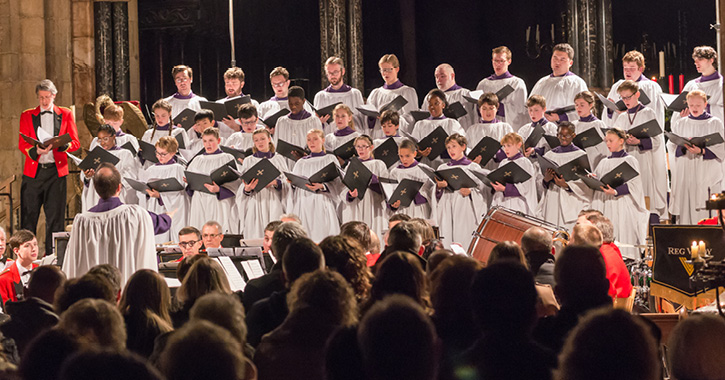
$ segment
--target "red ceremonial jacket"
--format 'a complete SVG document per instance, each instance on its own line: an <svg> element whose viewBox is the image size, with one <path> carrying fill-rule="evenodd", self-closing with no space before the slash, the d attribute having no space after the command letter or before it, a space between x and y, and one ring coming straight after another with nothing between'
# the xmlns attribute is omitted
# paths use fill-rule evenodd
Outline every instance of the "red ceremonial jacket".
<svg viewBox="0 0 725 380"><path fill-rule="evenodd" d="M2 305L9 301L18 302L14 284L21 282L21 279L16 262L12 261L5 270L0 273L0 297L2 297ZM37 264L32 264L33 269L37 267Z"/></svg>
<svg viewBox="0 0 725 380"><path fill-rule="evenodd" d="M60 136L68 133L72 141L64 147L60 147L53 150L53 153L59 177L65 176L69 173L68 166L68 158L65 152L67 151L71 152L77 150L80 146L77 129L72 113L70 109L53 105L54 119L54 131L53 136ZM37 128L40 128L40 105L38 107L24 111L21 115L20 121L19 132L37 140ZM18 145L20 150L26 157L23 174L33 178L37 175L38 161L37 149L18 135L19 141Z"/></svg>
<svg viewBox="0 0 725 380"><path fill-rule="evenodd" d="M633 287L631 283L631 277L623 260L619 248L613 243L605 243L599 248L604 260L606 268L606 276L610 283L609 294L611 297L622 298L628 298L630 295Z"/></svg>

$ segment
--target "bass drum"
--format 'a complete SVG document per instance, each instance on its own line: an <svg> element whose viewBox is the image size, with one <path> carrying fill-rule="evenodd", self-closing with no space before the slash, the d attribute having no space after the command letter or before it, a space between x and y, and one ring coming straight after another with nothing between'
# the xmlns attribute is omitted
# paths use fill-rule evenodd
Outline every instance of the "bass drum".
<svg viewBox="0 0 725 380"><path fill-rule="evenodd" d="M474 233L473 238L468 249L468 255L484 263L486 263L491 252L495 245L503 241L513 241L520 245L522 236L526 230L532 227L540 227L547 231L551 232L552 237L556 251L559 252L568 243L569 235L565 228L554 225L544 220L529 216L520 212L496 206L490 209Z"/></svg>

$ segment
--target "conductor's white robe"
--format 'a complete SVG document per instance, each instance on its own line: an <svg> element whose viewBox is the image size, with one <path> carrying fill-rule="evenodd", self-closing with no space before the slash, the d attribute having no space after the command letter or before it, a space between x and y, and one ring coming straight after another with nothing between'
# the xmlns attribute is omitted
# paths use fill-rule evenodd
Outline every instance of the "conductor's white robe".
<svg viewBox="0 0 725 380"><path fill-rule="evenodd" d="M490 92L495 93L507 85L513 86L514 91L502 100L499 99L501 106L500 105L497 118L508 123L516 131L530 120L525 104L528 98L526 85L522 79L512 75L508 71L500 76L493 75L480 81L476 89L481 90L485 93Z"/></svg>
<svg viewBox="0 0 725 380"><path fill-rule="evenodd" d="M469 196L464 197L459 191L453 191L446 188L440 190L442 196L437 201L437 220L444 247L449 248L452 243L458 243L463 247L467 248L472 239L472 235L478 226L482 217L488 210L488 205L482 193L491 189L484 186L471 171L484 172L479 165L465 158L460 163L452 161L448 163L440 165L437 170L443 170L455 168L461 168L476 183L476 187L470 188L471 192Z"/></svg>
<svg viewBox="0 0 725 380"><path fill-rule="evenodd" d="M231 213L234 205L235 195L239 187L240 179L235 180L235 181L222 185L219 193L213 194L198 191L192 192L189 213L189 225L193 226L199 229L208 221L216 221L222 226L223 232L230 232L235 233L236 225L232 224ZM231 161L235 163L237 162L231 154L225 153L218 149L215 153L209 154L203 153L196 157L187 167L187 171L208 175L217 169Z"/></svg>
<svg viewBox="0 0 725 380"><path fill-rule="evenodd" d="M552 110L563 107L569 106L574 104L574 97L579 93L588 90L587 85L583 79L571 72L568 72L562 76L553 76L553 74L548 75L540 79L534 86L531 92L530 96L537 95L543 96L546 100L547 110ZM574 110L566 114L567 120L574 120L579 118ZM564 120L561 114L560 119Z"/></svg>

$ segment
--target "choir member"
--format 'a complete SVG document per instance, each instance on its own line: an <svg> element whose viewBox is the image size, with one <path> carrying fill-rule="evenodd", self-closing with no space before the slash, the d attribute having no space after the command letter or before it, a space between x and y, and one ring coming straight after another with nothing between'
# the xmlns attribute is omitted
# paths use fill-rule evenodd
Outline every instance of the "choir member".
<svg viewBox="0 0 725 380"><path fill-rule="evenodd" d="M237 67L232 67L227 69L223 76L225 88L226 97L217 100L217 103L225 103L226 101L233 100L246 95L242 92L245 82L245 74L241 68ZM226 139L235 132L241 131L241 126L238 120L228 116L225 116L219 126L221 139ZM251 99L251 105L256 107L260 105L255 99Z"/></svg>
<svg viewBox="0 0 725 380"><path fill-rule="evenodd" d="M111 104L103 109L103 123L112 126L115 131L117 145L122 146L125 144L130 142L134 149L138 152L139 145L136 137L130 134L125 134L121 128L123 124L124 111L121 106L115 104ZM97 137L94 137L90 145L89 150L93 150L98 145L98 141ZM109 102L110 100L107 95L103 95L97 99L97 104L102 97L107 97Z"/></svg>
<svg viewBox="0 0 725 380"><path fill-rule="evenodd" d="M580 210L589 208L593 194L591 189L580 180L568 181L549 168L543 178L544 193L539 204L539 214L547 221L558 226L564 226L570 231L576 222ZM560 166L565 165L574 160L586 155L585 151L572 144L573 139L576 135L574 124L567 122L562 122L558 127L559 146L545 153L543 157L548 159Z"/></svg>
<svg viewBox="0 0 725 380"><path fill-rule="evenodd" d="M718 55L716 50L709 46L699 46L694 48L692 56L696 69L702 75L695 79L691 80L684 86L683 91L690 91L698 89L706 93L709 97L706 111L713 116L721 120L725 120L723 108L723 80L721 74L717 71L718 63ZM681 115L673 114L673 122L675 122L681 117L687 116L687 109Z"/></svg>
<svg viewBox="0 0 725 380"><path fill-rule="evenodd" d="M512 61L512 54L509 48L505 46L501 46L493 49L492 54L492 62L494 74L480 81L476 90L482 90L484 93L491 92L495 93L508 85L515 90L504 99L500 101L500 106L497 111L497 118L508 123L516 131L522 126L528 122L528 116L525 107L525 103L528 98L526 85L522 79L511 74L508 69Z"/></svg>
<svg viewBox="0 0 725 380"><path fill-rule="evenodd" d="M313 115L304 108L306 102L304 89L298 86L289 87L288 95L289 99L288 104L290 111L288 115L283 116L278 119L273 138L276 147L280 140L303 148L307 142L308 131L312 129L320 129L322 125L320 120L317 116ZM289 160L287 165L291 168L295 166L295 161Z"/></svg>
<svg viewBox="0 0 725 380"><path fill-rule="evenodd" d="M649 211L658 215L660 219L667 218L667 199L668 183L665 150L664 133L654 137L640 139L630 136L626 139L626 149L628 153L637 159L642 180L643 190L645 198L649 200ZM638 84L633 81L624 81L618 88L619 94L627 108L626 114L619 117L614 123L614 127L627 131L651 120L656 120L656 116L653 110L642 105L639 101L640 94Z"/></svg>
<svg viewBox="0 0 725 380"><path fill-rule="evenodd" d="M556 124L547 120L544 113L547 109L547 101L543 96L537 95L532 95L526 102L527 109L529 116L531 122L521 127L518 132L525 142L537 126L541 126L544 130L545 135L552 136L557 136L557 128ZM535 182L538 196L543 193L542 181L542 177L538 162L534 159L538 155L544 155L545 152L551 150L551 147L544 137L543 137L532 146L525 146L522 154L530 159L535 169L533 174L536 178Z"/></svg>
<svg viewBox="0 0 725 380"><path fill-rule="evenodd" d="M400 209L400 201L398 200L389 206L394 215L398 213L406 214L413 218L432 219L435 217L436 213L435 185L421 168L422 167L431 168L428 166L415 160L418 151L417 146L412 140L405 139L399 146L399 151L400 164L390 170L390 177L398 182L407 179L424 183L412 203L406 209Z"/></svg>
<svg viewBox="0 0 725 380"><path fill-rule="evenodd" d="M119 197L122 202L132 204L138 204L137 192L129 186L125 178L137 179L140 169L134 157L129 150L120 148L116 143L116 133L112 126L106 124L99 127L97 133L97 137L100 147L119 158L119 162L115 165L122 176L122 188ZM100 198L93 186L93 177L95 173L95 169L91 168L83 171L80 174L83 185L83 189L81 194L82 212L86 211L97 204Z"/></svg>
<svg viewBox="0 0 725 380"><path fill-rule="evenodd" d="M465 137L465 132L459 123L456 119L446 117L442 112L448 105L447 99L445 93L437 88L429 92L427 96L428 100L428 109L430 116L426 119L416 122L411 134L412 137L418 141L422 140L432 132L439 126L442 126L445 131L449 136L456 133ZM444 162L442 157L437 157L432 159L428 158L432 148L430 147L418 153L422 156L421 162L431 166L435 167Z"/></svg>
<svg viewBox="0 0 725 380"><path fill-rule="evenodd" d="M184 190L160 192L156 190L147 189L140 203L148 210L157 214L170 213L175 212L169 231L154 236L157 244L168 242L178 242L179 231L187 225L187 214L189 206L189 200ZM145 182L173 178L183 185L185 167L178 162L175 156L178 151L178 142L175 138L168 136L163 136L155 143L155 153L159 162L147 168L139 177Z"/></svg>
<svg viewBox="0 0 725 380"><path fill-rule="evenodd" d="M284 108L292 110L288 103L288 98L290 87L289 73L286 68L279 66L274 68L270 74L270 82L275 95L268 100L258 105L258 114L264 119L269 116L274 114ZM313 111L309 103L304 102L304 108L309 114Z"/></svg>
<svg viewBox="0 0 725 380"><path fill-rule="evenodd" d="M399 59L393 54L386 54L379 60L378 64L382 78L385 82L383 86L375 89L371 92L367 100L369 104L373 105L377 110L389 103L399 96L402 96L409 102L401 109L400 113L405 123L402 127L411 126L415 123L409 112L416 109L418 104L418 97L415 89L405 85L398 79L400 68ZM373 139L383 137L377 120L368 118L368 127L374 130L368 133Z"/></svg>
<svg viewBox="0 0 725 380"><path fill-rule="evenodd" d="M338 104L333 111L334 122L336 129L333 133L329 133L325 138L325 150L331 153L336 149L361 135L355 128L354 118L352 110L346 104Z"/></svg>
<svg viewBox="0 0 725 380"><path fill-rule="evenodd" d="M229 138L225 140L223 145L236 149L244 151L253 148L253 132L257 129L257 125L259 120L256 107L252 104L242 104L239 108L237 116L238 116L238 120L241 126L241 130L233 133Z"/></svg>
<svg viewBox="0 0 725 380"><path fill-rule="evenodd" d="M206 109L201 109L194 117L194 125L186 133L186 149L195 154L203 149L203 143L202 141L203 133L206 129L211 127L219 129L222 124L215 121L215 116L212 110Z"/></svg>
<svg viewBox="0 0 725 380"><path fill-rule="evenodd" d="M445 180L441 181L436 180L437 214L436 218L444 247L449 248L453 242L465 247L470 242L472 233L479 224L481 216L487 213L488 205L483 195L483 186L472 171L482 172L481 167L466 157L467 142L465 137L458 134L454 134L446 138L446 148L451 158L449 162L439 166L437 170L444 170L459 167L478 185L472 188L461 188L455 191L448 188L448 184Z"/></svg>
<svg viewBox="0 0 725 380"><path fill-rule="evenodd" d="M153 145L157 142L159 138L165 135L175 137L180 134L187 147L189 146L186 134L183 128L172 125L171 118L172 110L172 106L166 99L161 99L152 104L152 112L154 116L154 122L153 127L145 131L142 140Z"/></svg>
<svg viewBox="0 0 725 380"><path fill-rule="evenodd" d="M332 181L323 183L314 183L305 185L308 189L294 188L287 200L287 211L300 217L302 224L312 240L319 242L329 235L338 235L340 225L337 210L341 188L341 180L337 178ZM331 164L339 165L334 155L330 155L325 152L324 144L325 140L324 133L321 129L310 129L306 136L307 146L311 153L298 161L293 170L293 174L309 177Z"/></svg>
<svg viewBox="0 0 725 380"><path fill-rule="evenodd" d="M673 172L670 205L670 214L677 215L677 224L695 224L700 220L706 218L708 214L707 210L699 210L712 192L719 192L722 188L722 161L725 156L725 147L723 143L703 147L693 145L677 146L675 152L677 170ZM689 115L678 120L672 127L672 133L684 138L702 137L713 134L723 135L723 122L705 111L707 104L707 94L700 90L693 90L687 94L687 103L689 110Z"/></svg>
<svg viewBox="0 0 725 380"><path fill-rule="evenodd" d="M592 201L592 208L599 210L613 223L615 236L618 242L633 245L642 245L646 243L647 230L649 215L645 203L645 198L642 185L645 179L642 175L638 175L626 183L614 189L608 186L602 187L602 191L596 191ZM624 150L625 142L627 135L622 129L615 128L607 131L605 138L607 147L612 154L608 157L603 159L594 171L594 175L599 178L607 174L625 161L640 174L640 162ZM620 246L623 257L631 259L639 259L639 253L637 248Z"/></svg>
<svg viewBox="0 0 725 380"><path fill-rule="evenodd" d="M172 68L172 76L178 91L171 96L164 99L170 104L172 109L170 112L172 120L180 113L187 108L197 111L201 111L200 101L207 101L206 97L198 96L192 92L191 87L193 80L193 73L191 67L184 65L177 65Z"/></svg>
<svg viewBox="0 0 725 380"><path fill-rule="evenodd" d="M506 157L500 162L499 167L502 167L512 161L531 176L528 180L515 184L510 183L504 184L497 182L492 182L492 187L495 192L493 196L492 206L502 206L515 211L519 211L527 215L537 216L537 210L536 179L534 166L528 158L526 158L522 152L523 140L521 136L515 132L506 134L501 140L501 144Z"/></svg>
<svg viewBox="0 0 725 380"><path fill-rule="evenodd" d="M388 178L388 171L385 163L374 158L372 153L373 149L373 143L370 137L366 135L362 135L355 138L355 147L358 159L372 172L373 176L366 192L363 198L359 199L357 189L351 191L346 188L343 189L340 206L342 222L357 221L364 222L373 231L380 236L387 227L387 213L385 205L385 200L382 194L379 182L380 177Z"/></svg>
<svg viewBox="0 0 725 380"><path fill-rule="evenodd" d="M259 179L253 179L249 182L244 184L243 192L236 197L236 206L240 224L238 229L246 238L261 238L265 236L265 226L285 213L285 201L289 192L289 186L287 182L282 180L282 174L264 188L259 191L255 191ZM263 160L269 160L280 173L288 171L287 163L284 157L275 153L275 148L270 134L267 130L262 128L251 133L253 140L253 156L246 157L239 172L245 173Z"/></svg>
<svg viewBox="0 0 725 380"><path fill-rule="evenodd" d="M470 149L474 148L484 137L489 137L499 142L505 134L513 132L512 126L508 123L498 119L498 111L500 103L495 93L488 92L481 95L478 101L478 108L481 118L478 123L471 126L467 131L467 138ZM503 150L499 150L495 156L486 163L484 163L482 167L489 170L494 170L498 165L498 163L506 157ZM481 164L481 156L473 157L473 160L476 164Z"/></svg>
<svg viewBox="0 0 725 380"><path fill-rule="evenodd" d="M566 43L561 43L554 46L551 59L551 64L552 74L542 78L536 83L531 92L531 96L536 95L541 95L546 99L550 110L572 105L574 96L579 93L587 90L587 85L582 78L569 71L573 63L574 51L572 47ZM549 121L568 120L574 120L576 116L575 112L571 111L561 115L555 114L547 114L546 117Z"/></svg>
<svg viewBox="0 0 725 380"><path fill-rule="evenodd" d="M450 64L444 63L437 66L434 72L436 86L439 90L443 91L446 96L448 104L459 102L462 104L467 112L467 114L459 118L458 121L465 131L471 125L477 122L477 116L475 106L466 100L464 97L470 95L470 90L459 86L456 82L454 69ZM428 96L425 97L420 109L428 109Z"/></svg>
<svg viewBox="0 0 725 380"><path fill-rule="evenodd" d="M346 105L355 112L356 126L357 132L364 133L363 117L355 110L364 104L362 94L359 90L344 83L345 69L342 58L332 56L327 59L324 66L326 76L329 82L329 86L317 93L314 97L313 105L316 110L340 102ZM318 115L324 123L328 122L329 115L322 116Z"/></svg>
<svg viewBox="0 0 725 380"><path fill-rule="evenodd" d="M575 134L578 135L592 129L601 137L602 141L597 144L583 149L587 154L591 168L595 168L600 161L609 155L604 138L604 133L603 131L606 127L604 122L593 115L592 111L595 105L595 97L590 91L585 91L575 95L574 102L579 119L573 121L575 128Z"/></svg>
<svg viewBox="0 0 725 380"><path fill-rule="evenodd" d="M398 112L391 110L386 110L381 114L380 119L381 127L385 137L374 139L373 142L374 149L378 147L385 142L390 138L394 138L393 139L399 147L404 139L399 133L400 119ZM393 165L398 165L399 161Z"/></svg>
<svg viewBox="0 0 725 380"><path fill-rule="evenodd" d="M187 187L187 192L191 197L188 224L198 228L211 219L220 223L226 231L233 230L234 226L230 223L235 194L238 189L240 181L236 180L220 186L215 183L210 184L206 183L204 185L210 193L194 191ZM232 167L236 169L236 160L231 154L225 153L219 149L220 139L218 129L211 127L203 131L202 138L204 151L189 163L186 171L208 175L217 169L232 162Z"/></svg>

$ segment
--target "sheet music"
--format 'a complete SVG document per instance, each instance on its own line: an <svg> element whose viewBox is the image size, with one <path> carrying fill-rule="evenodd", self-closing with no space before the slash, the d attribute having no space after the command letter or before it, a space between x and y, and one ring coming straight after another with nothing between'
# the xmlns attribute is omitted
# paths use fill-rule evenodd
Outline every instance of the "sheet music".
<svg viewBox="0 0 725 380"><path fill-rule="evenodd" d="M181 282L178 279L174 278L164 277L164 281L165 280L168 287L171 288L177 288L181 286Z"/></svg>
<svg viewBox="0 0 725 380"><path fill-rule="evenodd" d="M225 256L221 256L216 258L219 262L226 273L232 291L243 291L246 286L246 283L241 275L234 265L232 261L229 257Z"/></svg>
<svg viewBox="0 0 725 380"><path fill-rule="evenodd" d="M37 138L38 136L37 140L43 143L52 138L53 136L51 135L42 128L39 128L36 130Z"/></svg>
<svg viewBox="0 0 725 380"><path fill-rule="evenodd" d="M263 276L264 272L260 264L257 260L246 260L241 263L244 271L247 275L250 280L256 278Z"/></svg>

